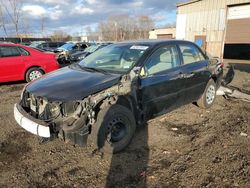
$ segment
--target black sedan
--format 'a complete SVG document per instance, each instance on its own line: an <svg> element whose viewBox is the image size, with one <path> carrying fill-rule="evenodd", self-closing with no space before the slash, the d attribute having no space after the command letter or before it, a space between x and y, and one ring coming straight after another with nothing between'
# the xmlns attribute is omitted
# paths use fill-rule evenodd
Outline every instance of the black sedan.
<svg viewBox="0 0 250 188"><path fill-rule="evenodd" d="M61 138L64 140L70 140L76 144L83 145L87 142L89 142L96 146L99 150L106 152L118 152L125 148L131 140L134 134L137 125L142 125L148 120L156 116L167 112L189 103L196 102L199 107L204 108L208 108L212 106L215 101L216 91L221 82L222 74L222 65L217 59L211 59L197 46L192 42L176 40L149 40L145 41L135 41L123 42L111 45L101 49L83 59L80 63L76 63L46 75L26 86L23 91L21 101L16 104L14 110L15 118L19 125L28 131L41 137L50 138Z"/></svg>

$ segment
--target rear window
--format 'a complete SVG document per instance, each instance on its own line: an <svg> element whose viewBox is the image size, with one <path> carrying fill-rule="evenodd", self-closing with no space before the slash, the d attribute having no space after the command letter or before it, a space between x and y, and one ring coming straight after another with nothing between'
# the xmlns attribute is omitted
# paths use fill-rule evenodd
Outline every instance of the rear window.
<svg viewBox="0 0 250 188"><path fill-rule="evenodd" d="M11 46L0 46L0 53L1 57L10 57L17 56L21 56L21 54L18 48L19 47Z"/></svg>
<svg viewBox="0 0 250 188"><path fill-rule="evenodd" d="M26 50L20 47L18 47L19 50L22 56L27 56L31 54Z"/></svg>

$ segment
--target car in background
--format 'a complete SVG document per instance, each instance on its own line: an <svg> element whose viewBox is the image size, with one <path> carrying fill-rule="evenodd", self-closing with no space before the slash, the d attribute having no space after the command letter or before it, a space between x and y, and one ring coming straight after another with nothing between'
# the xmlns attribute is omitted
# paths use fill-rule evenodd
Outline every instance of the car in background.
<svg viewBox="0 0 250 188"><path fill-rule="evenodd" d="M74 42L69 42L58 48L54 51L57 55L58 62L61 64L69 63L69 56L73 53L84 51L89 45L88 43L82 42L72 43Z"/></svg>
<svg viewBox="0 0 250 188"><path fill-rule="evenodd" d="M33 41L29 44L31 45L28 45L29 47L36 48L41 44L45 43L45 41Z"/></svg>
<svg viewBox="0 0 250 188"><path fill-rule="evenodd" d="M108 44L94 44L87 48L83 51L76 52L69 55L69 61L74 63L75 62L81 61L83 59L92 53L104 47L110 45Z"/></svg>
<svg viewBox="0 0 250 188"><path fill-rule="evenodd" d="M42 43L36 46L35 48L36 48L46 51L53 52L59 47L60 47L66 43L64 42L45 42L43 43Z"/></svg>
<svg viewBox="0 0 250 188"><path fill-rule="evenodd" d="M82 51L84 50L89 46L91 45L85 42L68 42L63 45L54 50L55 53L59 53L64 51L67 52L73 52L73 53L77 51Z"/></svg>
<svg viewBox="0 0 250 188"><path fill-rule="evenodd" d="M35 49L23 45L6 43L0 43L0 82L6 82L24 80L28 82L32 81L40 77L44 74L55 70L59 68L59 64L57 63L55 53L41 52Z"/></svg>
<svg viewBox="0 0 250 188"><path fill-rule="evenodd" d="M223 72L223 64L218 60L209 58L198 46L191 42L178 40L146 40L144 41L127 41L110 45L91 54L78 63L75 63L45 76L33 82L24 88L20 102L15 105L14 110L15 118L19 125L28 131L34 134L48 139L59 138L65 141L71 141L76 144L82 145L89 143L97 149L103 152L109 152L114 153L123 150L130 142L135 132L137 126L145 125L148 120L187 104L196 102L199 107L204 108L209 108L214 104L216 96L216 92L221 83Z"/></svg>
<svg viewBox="0 0 250 188"><path fill-rule="evenodd" d="M31 45L31 42L27 41L28 42L23 42L19 43L19 44L27 46Z"/></svg>

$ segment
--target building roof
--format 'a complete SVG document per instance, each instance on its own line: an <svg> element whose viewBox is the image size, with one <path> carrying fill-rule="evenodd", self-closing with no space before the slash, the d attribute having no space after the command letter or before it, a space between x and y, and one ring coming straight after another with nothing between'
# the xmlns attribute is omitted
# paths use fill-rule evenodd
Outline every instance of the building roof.
<svg viewBox="0 0 250 188"><path fill-rule="evenodd" d="M203 0L189 0L188 2L178 3L177 6L178 7L190 4L195 3Z"/></svg>

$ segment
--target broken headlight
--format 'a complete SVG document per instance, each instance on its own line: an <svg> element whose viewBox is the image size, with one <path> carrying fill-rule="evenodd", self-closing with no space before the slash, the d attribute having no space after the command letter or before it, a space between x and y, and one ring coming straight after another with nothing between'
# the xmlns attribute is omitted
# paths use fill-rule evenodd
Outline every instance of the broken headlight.
<svg viewBox="0 0 250 188"><path fill-rule="evenodd" d="M61 113L61 111L60 104L56 103L48 103L47 108L49 112L50 116L49 114L50 118L57 118Z"/></svg>

